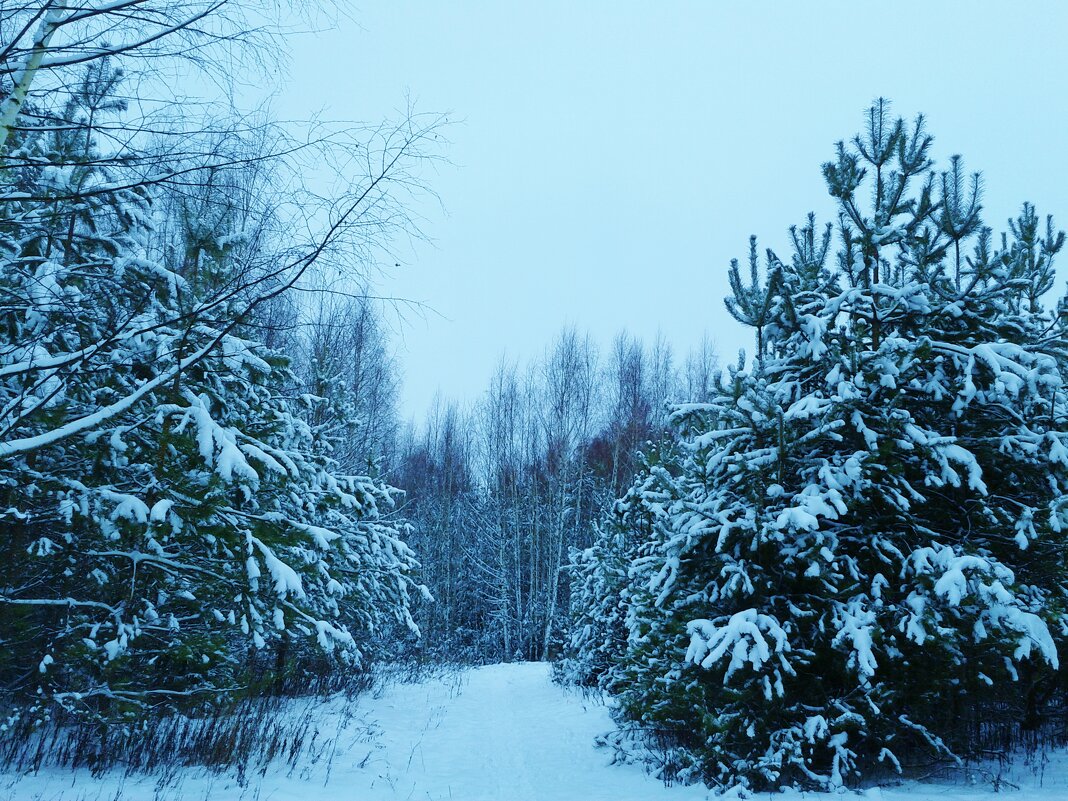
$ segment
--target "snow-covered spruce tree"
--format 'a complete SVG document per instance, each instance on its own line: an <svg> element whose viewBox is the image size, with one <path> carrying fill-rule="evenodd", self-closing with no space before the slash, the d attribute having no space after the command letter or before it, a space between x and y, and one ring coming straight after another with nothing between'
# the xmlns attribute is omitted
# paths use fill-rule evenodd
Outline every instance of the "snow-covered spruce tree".
<svg viewBox="0 0 1068 801"><path fill-rule="evenodd" d="M309 653L329 652L349 664L360 662L364 640L385 619L406 620L414 558L401 539L404 525L389 518L393 492L376 481L339 475L297 401L289 399L286 359L239 335L249 318L254 287L229 301L222 290L205 297L181 265L160 264L149 257L153 194L130 177L123 154L101 153L95 123L122 108L109 99L118 76L96 61L64 109L34 109L0 154L0 451L0 517L4 530L0 571L0 681L7 702L28 721L56 710L115 716L160 703L190 703L246 688L264 668L292 672ZM216 275L227 271L236 231L222 231L226 241L202 253Z"/></svg>
<svg viewBox="0 0 1068 801"><path fill-rule="evenodd" d="M632 590L627 650L616 670L623 715L667 736L688 755L684 775L718 784L835 786L921 761L955 758L993 734L1041 724L1044 702L1055 685L1064 636L1068 455L1062 371L1068 338L1061 322L1041 302L1053 283L1052 259L1065 241L1027 205L999 241L980 222L979 177L967 177L957 156L942 173L933 165L922 117L910 125L890 117L884 100L869 110L865 128L822 169L841 212L831 260L833 230L819 231L813 219L793 233L793 256L785 263L769 251L763 271L753 243L750 286L733 264L728 310L758 333L755 365L733 370L711 403L678 408L674 416L682 451L643 566L632 567Z"/></svg>
<svg viewBox="0 0 1068 801"><path fill-rule="evenodd" d="M569 561L570 603L567 638L558 667L560 677L566 682L613 691L620 676L619 667L628 646L628 615L632 607L632 594L642 596L648 592L639 577L649 561L649 544L655 542L654 533L666 512L665 502L672 499L673 479L667 468L673 464L672 444L666 443L663 447L651 446L642 458L643 467L632 486L622 498L614 503L595 527L595 542L587 549L572 548Z"/></svg>

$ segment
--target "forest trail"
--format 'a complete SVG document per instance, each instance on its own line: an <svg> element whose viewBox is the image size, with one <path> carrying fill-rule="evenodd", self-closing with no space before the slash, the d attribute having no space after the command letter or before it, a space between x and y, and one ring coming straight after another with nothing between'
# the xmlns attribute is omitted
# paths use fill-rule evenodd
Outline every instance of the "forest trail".
<svg viewBox="0 0 1068 801"><path fill-rule="evenodd" d="M394 687L366 713L379 721L383 734L366 769L380 776L367 789L386 792L352 798L415 799L463 799L495 801L553 801L571 799L623 801L627 799L705 799L706 792L697 788L667 788L635 766L611 765L611 751L595 748L594 737L611 729L611 721L603 704L551 683L548 665L541 662L483 666L443 680Z"/></svg>
<svg viewBox="0 0 1068 801"><path fill-rule="evenodd" d="M121 779L113 774L96 780L84 772L48 771L18 780L0 774L0 798L16 801L360 801L692 801L714 798L704 787L667 787L635 765L611 765L612 751L594 746L595 738L613 727L607 708L599 700L552 683L547 663L514 663L447 672L418 683L386 683L381 690L361 696L354 706L328 701L316 713L319 730L337 741L297 771L281 770L251 777L247 782L191 770L180 771L161 786L159 777ZM915 784L845 796L880 801L979 801L990 796L992 773L977 770L968 784ZM1022 765L1003 776L1021 789L1002 784L1007 798L1027 801L1068 797L1068 759L1057 753L1053 762L1037 767ZM792 801L839 798L843 796L788 792L759 798Z"/></svg>

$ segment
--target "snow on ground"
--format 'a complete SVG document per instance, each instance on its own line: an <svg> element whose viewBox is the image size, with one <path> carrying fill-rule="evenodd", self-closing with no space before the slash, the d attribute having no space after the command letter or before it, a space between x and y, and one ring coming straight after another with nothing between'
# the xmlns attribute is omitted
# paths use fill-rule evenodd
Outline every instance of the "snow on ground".
<svg viewBox="0 0 1068 801"><path fill-rule="evenodd" d="M324 702L319 727L336 738L336 744L311 764L289 775L288 769L252 777L242 785L235 778L186 770L173 777L122 778L114 775L96 779L83 772L52 770L21 778L0 774L0 798L15 801L336 801L653 801L688 801L709 798L708 790L698 787L666 787L634 765L611 765L611 751L594 747L594 738L612 728L607 709L595 700L551 683L547 664L522 663L476 668L419 683L389 685L382 692L361 696L355 710L340 702ZM869 801L980 801L994 794L997 768L975 769L970 778L939 784L905 784L895 788L869 790L859 796ZM1004 797L1021 801L1068 798L1068 754L1054 754L1049 763L1021 763L1000 775ZM830 796L810 793L786 793L768 797L783 801L811 801Z"/></svg>

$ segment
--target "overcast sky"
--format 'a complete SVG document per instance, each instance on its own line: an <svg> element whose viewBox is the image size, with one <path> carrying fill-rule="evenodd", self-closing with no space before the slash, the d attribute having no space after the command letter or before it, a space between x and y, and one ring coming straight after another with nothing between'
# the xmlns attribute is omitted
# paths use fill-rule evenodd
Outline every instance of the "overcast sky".
<svg viewBox="0 0 1068 801"><path fill-rule="evenodd" d="M447 210L427 204L426 242L402 250L403 267L379 283L381 292L426 302L439 313L406 324L399 350L404 369L403 415L422 416L437 392L467 403L480 395L501 353L524 361L539 354L565 323L589 330L604 347L621 328L651 340L660 329L681 355L707 331L727 359L749 343L749 334L730 320L723 305L729 259L745 256L749 233L785 253L788 227L813 209L825 219L832 209L819 170L837 142L858 130L863 110L876 95L888 96L902 116L926 113L940 164L957 152L985 176L987 221L999 229L1025 198L1068 225L1068 109L1068 2L900 2L873 4L838 2L408 2L364 2L335 30L295 38L291 78L274 109L280 116L301 117L321 110L335 118L376 120L403 106L409 94L419 110L448 112L459 123L449 129L451 166L425 176Z"/></svg>

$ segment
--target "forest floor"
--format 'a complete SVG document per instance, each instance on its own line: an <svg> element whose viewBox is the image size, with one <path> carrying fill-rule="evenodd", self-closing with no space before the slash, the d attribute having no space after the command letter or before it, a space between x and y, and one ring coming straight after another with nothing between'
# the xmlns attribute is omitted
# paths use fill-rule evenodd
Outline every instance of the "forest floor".
<svg viewBox="0 0 1068 801"><path fill-rule="evenodd" d="M520 663L453 671L416 683L391 682L351 703L328 701L317 711L317 728L328 735L319 749L294 769L284 766L244 778L188 769L145 777L108 774L96 779L83 771L49 769L23 777L0 773L0 798L12 801L321 801L445 801L687 801L711 797L705 787L665 786L635 764L612 764L612 750L595 746L595 738L613 727L607 709L599 699L552 684L548 664ZM1018 760L1009 766L976 767L937 782L903 783L896 787L871 789L851 797L884 801L980 801L998 792L1021 801L1068 798L1068 754L1058 753ZM787 801L831 797L820 793L788 793L761 797Z"/></svg>

